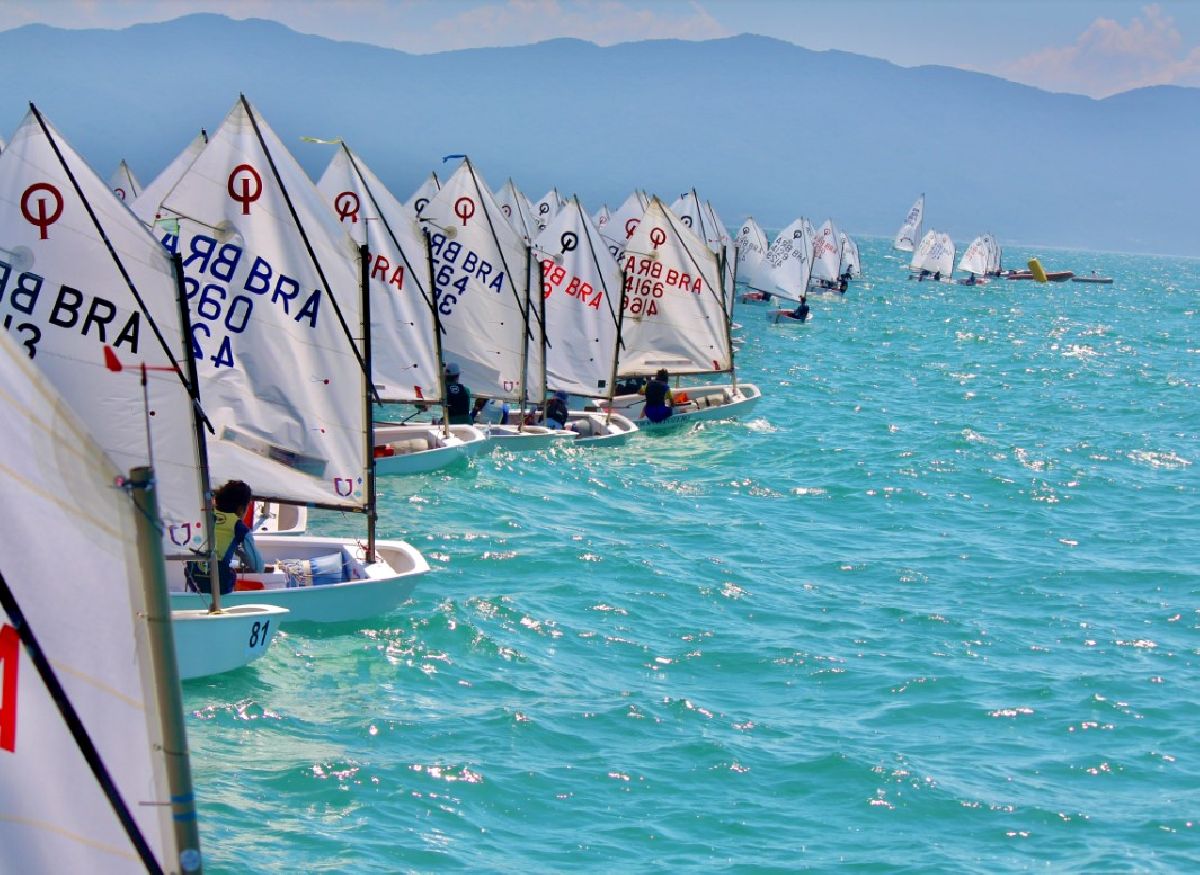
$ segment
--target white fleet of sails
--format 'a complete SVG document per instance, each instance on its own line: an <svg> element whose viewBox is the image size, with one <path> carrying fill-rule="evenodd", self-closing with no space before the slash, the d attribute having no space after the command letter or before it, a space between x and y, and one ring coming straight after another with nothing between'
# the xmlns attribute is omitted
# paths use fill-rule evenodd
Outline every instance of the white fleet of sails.
<svg viewBox="0 0 1200 875"><path fill-rule="evenodd" d="M907 265L911 279L931 279L953 281L956 246L948 234L932 229L921 234L925 209L925 196L923 192L910 208L893 240L893 250L913 253ZM971 284L1001 274L1002 250L994 235L984 234L974 238L964 251L957 269L968 276L958 282Z"/></svg>

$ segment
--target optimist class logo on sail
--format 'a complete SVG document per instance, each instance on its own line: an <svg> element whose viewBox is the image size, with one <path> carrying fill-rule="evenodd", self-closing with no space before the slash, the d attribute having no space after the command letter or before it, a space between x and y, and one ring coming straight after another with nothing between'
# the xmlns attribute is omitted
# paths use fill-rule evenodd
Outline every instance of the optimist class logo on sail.
<svg viewBox="0 0 1200 875"><path fill-rule="evenodd" d="M368 260L370 264L370 279L394 286L397 292L404 291L405 269L403 263L398 263L393 267L387 256L380 254L372 254L368 249ZM333 208L344 224L348 218L351 224L357 223L361 202L357 193L350 191L342 191L333 200Z"/></svg>
<svg viewBox="0 0 1200 875"><path fill-rule="evenodd" d="M284 316L315 331L318 327L323 291L320 287L309 291L302 289L300 281L277 269L261 255L252 255L234 243L222 243L214 236L196 234L186 241L186 251L182 253L185 292L196 320L192 326L193 358L209 361L215 368L237 367L232 338L242 334L250 327L256 302L278 308ZM262 176L250 164L239 164L229 175L226 188L230 199L240 206L242 216L252 216L251 207L263 194ZM181 235L167 232L162 239L163 246L172 253L181 251Z"/></svg>
<svg viewBox="0 0 1200 875"><path fill-rule="evenodd" d="M450 316L459 302L465 297L472 282L476 283L499 294L505 290L505 274L503 269L498 269L472 249L461 243L450 239L445 232L429 233L429 247L435 290L439 313L444 316ZM454 206L454 213L465 229L475 213L475 203L470 197L459 197Z"/></svg>
<svg viewBox="0 0 1200 875"><path fill-rule="evenodd" d="M114 302L63 283L59 284L57 292L49 291L54 285L45 276L21 268L21 262L30 263L34 258L24 259L21 254L32 255L32 250L20 244L0 248L7 258L0 259L0 325L13 334L33 360L45 331L62 329L78 331L81 337L92 337L99 345L110 344L136 354L139 348L141 314L137 309L123 314ZM50 182L39 182L26 187L18 203L22 218L38 231L37 239L31 242L36 248L44 241L61 243L61 238L51 241L50 229L63 215L66 206L62 193Z"/></svg>

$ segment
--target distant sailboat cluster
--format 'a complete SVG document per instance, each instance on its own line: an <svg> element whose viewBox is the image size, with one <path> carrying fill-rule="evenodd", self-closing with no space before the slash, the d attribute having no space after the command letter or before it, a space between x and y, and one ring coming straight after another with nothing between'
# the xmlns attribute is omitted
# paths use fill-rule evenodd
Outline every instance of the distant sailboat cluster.
<svg viewBox="0 0 1200 875"><path fill-rule="evenodd" d="M857 243L828 219L817 229L804 217L798 218L778 233L771 244L767 245L767 236L752 216L742 223L736 239L738 254L738 281L746 290L741 297L742 302L767 301L776 297L799 303L810 294L845 293L849 281L861 275L861 263Z"/></svg>
<svg viewBox="0 0 1200 875"><path fill-rule="evenodd" d="M932 229L921 235L925 208L925 195L921 194L907 213L893 241L893 249L913 253L907 267L913 280L954 281L956 247L949 234ZM967 273L966 277L958 280L959 284L973 285L1001 275L1002 250L993 234L983 234L973 239L966 249L958 265L958 271Z"/></svg>

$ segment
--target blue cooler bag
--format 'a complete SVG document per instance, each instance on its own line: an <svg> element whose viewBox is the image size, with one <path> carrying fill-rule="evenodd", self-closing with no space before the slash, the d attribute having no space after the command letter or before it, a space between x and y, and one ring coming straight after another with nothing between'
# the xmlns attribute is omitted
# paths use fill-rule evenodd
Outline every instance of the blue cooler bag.
<svg viewBox="0 0 1200 875"><path fill-rule="evenodd" d="M286 574L288 587L316 586L342 582L347 579L347 575L342 551L308 559L280 559L277 566Z"/></svg>

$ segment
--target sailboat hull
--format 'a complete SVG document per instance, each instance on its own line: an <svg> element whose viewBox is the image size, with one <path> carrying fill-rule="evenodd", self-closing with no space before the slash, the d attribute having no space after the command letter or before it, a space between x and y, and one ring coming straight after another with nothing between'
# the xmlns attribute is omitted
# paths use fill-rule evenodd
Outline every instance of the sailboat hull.
<svg viewBox="0 0 1200 875"><path fill-rule="evenodd" d="M613 409L632 419L641 431L660 431L702 421L735 418L749 413L761 396L761 391L753 384L739 383L736 388L730 385L708 384L704 385L675 387L672 391L675 396L686 393L688 400L682 403L677 402L672 415L659 423L652 422L643 416L644 395L621 395L613 398Z"/></svg>
<svg viewBox="0 0 1200 875"><path fill-rule="evenodd" d="M255 544L269 570L260 574L238 574L238 589L221 597L222 608L250 604L269 604L287 608L290 612L282 622L286 625L297 623L332 623L357 621L391 613L410 597L419 577L429 571L429 565L420 552L406 542L390 540L376 542L377 561L367 563L363 558L365 544L357 539L304 536L255 536ZM337 582L293 585L286 570L299 562L340 555L344 580ZM210 600L208 594L184 592L182 563L172 563L179 566L169 568L172 610L206 609Z"/></svg>
<svg viewBox="0 0 1200 875"><path fill-rule="evenodd" d="M494 446L512 452L533 451L552 448L556 446L568 444L574 441L577 436L573 431L551 429L545 426L529 425L524 426L491 424L482 426Z"/></svg>
<svg viewBox="0 0 1200 875"><path fill-rule="evenodd" d="M631 419L618 413L607 414L593 411L570 411L567 428L578 435L572 444L576 446L603 447L619 446L626 443L631 435L635 434L640 429Z"/></svg>
<svg viewBox="0 0 1200 875"><path fill-rule="evenodd" d="M287 609L274 605L258 603L232 605L218 613L211 613L204 609L172 610L172 626L179 677L184 680L215 675L238 669L258 659L266 653L282 621L289 613Z"/></svg>
<svg viewBox="0 0 1200 875"><path fill-rule="evenodd" d="M451 425L449 437L443 433L441 426L425 424L395 424L376 423L374 430L377 457L375 461L377 474L381 476L425 473L462 462L477 455L486 445L487 438L483 431L473 426L465 425Z"/></svg>
<svg viewBox="0 0 1200 875"><path fill-rule="evenodd" d="M807 318L803 321L790 315L793 311L789 309L776 309L768 312L767 316L767 320L770 324L801 326L810 324L813 320L811 312Z"/></svg>

